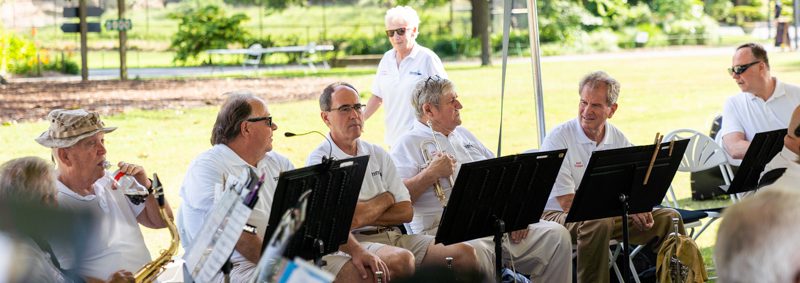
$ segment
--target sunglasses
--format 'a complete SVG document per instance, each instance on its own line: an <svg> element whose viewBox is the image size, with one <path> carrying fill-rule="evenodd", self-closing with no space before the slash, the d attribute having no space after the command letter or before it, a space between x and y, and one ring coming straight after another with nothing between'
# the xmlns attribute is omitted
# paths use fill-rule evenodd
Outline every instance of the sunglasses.
<svg viewBox="0 0 800 283"><path fill-rule="evenodd" d="M404 36L407 30L408 29L404 27L393 30L387 30L385 31L387 36L390 37L394 37L395 33L400 36Z"/></svg>
<svg viewBox="0 0 800 283"><path fill-rule="evenodd" d="M255 117L246 119L247 122L256 122L265 121L266 119L266 123L268 127L272 127L273 125L273 121L271 116L263 116L261 117Z"/></svg>
<svg viewBox="0 0 800 283"><path fill-rule="evenodd" d="M727 69L727 70L730 75L735 75L733 74L739 75L743 74L748 68L756 64L762 62L760 61L756 61L747 64L735 66L732 67Z"/></svg>
<svg viewBox="0 0 800 283"><path fill-rule="evenodd" d="M349 113L354 110L359 113L360 113L364 110L366 105L358 103L350 105L346 104L334 109L328 110L328 112L335 111L337 111L341 113Z"/></svg>

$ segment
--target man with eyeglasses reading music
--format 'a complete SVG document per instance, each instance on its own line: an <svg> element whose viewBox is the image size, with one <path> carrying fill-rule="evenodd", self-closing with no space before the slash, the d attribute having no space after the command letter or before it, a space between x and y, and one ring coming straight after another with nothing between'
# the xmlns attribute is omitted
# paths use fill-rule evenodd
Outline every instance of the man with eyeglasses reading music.
<svg viewBox="0 0 800 283"><path fill-rule="evenodd" d="M307 165L319 164L323 158L344 159L358 156L369 155L369 160L367 170L360 191L351 229L350 242L359 244L385 261L389 269L390 279L413 275L416 266L425 265L434 265L443 266L447 264L446 257L453 257L452 267L460 274L471 271L477 270L477 257L473 248L463 243L450 245L434 244L434 236L403 234L397 226L411 221L413 211L408 190L403 183L389 154L379 146L365 141L360 138L364 128L363 109L357 90L351 85L342 81L328 85L319 97L321 119L329 127L330 131L327 137L331 142L324 141L308 156ZM338 269L347 260L323 258L334 269ZM363 269L354 257L352 261L355 266ZM381 270L386 275L388 270Z"/></svg>
<svg viewBox="0 0 800 283"><path fill-rule="evenodd" d="M384 142L391 147L404 132L411 130L414 120L414 110L410 104L411 94L417 82L430 76L436 75L447 78L441 59L431 50L416 43L416 39L419 33L419 16L412 8L405 6L397 6L387 11L385 17L386 34L393 48L385 53L379 64L375 79L371 90L373 94L367 104L364 114L364 120L369 119L383 104L385 111L384 121L385 127Z"/></svg>
<svg viewBox="0 0 800 283"><path fill-rule="evenodd" d="M789 121L793 111L800 103L800 87L784 83L771 75L769 62L765 48L758 43L747 43L741 45L737 48L732 60L732 67L727 70L743 92L728 98L724 105L722 118L722 126L717 136L728 155L733 165L738 165L749 147L750 142L757 133L785 128Z"/></svg>
<svg viewBox="0 0 800 283"><path fill-rule="evenodd" d="M230 93L218 114L212 130L211 143L213 147L197 156L189 166L180 190L180 196L183 200L179 209L177 222L182 244L185 250L190 249L202 226L214 204L215 186L222 184L225 179L229 180L239 178L251 170L258 176L266 174L263 187L259 192L259 199L252 211L230 259L233 266L230 275L231 282L246 282L251 280L254 275L255 267L260 258L262 243L270 213L274 193L280 172L295 169L288 159L272 150L273 134L278 127L273 121L265 101L249 93ZM224 279L221 272L212 281L221 283Z"/></svg>

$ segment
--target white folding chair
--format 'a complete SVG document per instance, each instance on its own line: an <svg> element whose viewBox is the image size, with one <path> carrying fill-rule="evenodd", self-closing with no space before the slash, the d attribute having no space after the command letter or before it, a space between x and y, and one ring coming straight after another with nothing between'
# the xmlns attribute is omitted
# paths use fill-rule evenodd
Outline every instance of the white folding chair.
<svg viewBox="0 0 800 283"><path fill-rule="evenodd" d="M248 48L248 52L244 54L244 59L242 63L243 69L246 69L247 65L253 66L255 70L258 70L261 60L263 53L261 53L262 45L258 43L254 43Z"/></svg>
<svg viewBox="0 0 800 283"><path fill-rule="evenodd" d="M713 168L718 167L722 175L725 185L729 187L733 173L724 151L714 140L702 133L689 129L679 129L668 133L664 138L665 141L685 139L690 139L689 143L677 171L686 172L697 172ZM684 227L691 229L690 235L693 239L697 239L713 222L720 218L721 208L707 209L694 211L692 210L680 209L674 190L673 186L670 186L666 199L668 204L673 208L679 211L684 219ZM695 235L694 228L700 225L700 219L706 217L699 217L698 212L707 214L708 220Z"/></svg>

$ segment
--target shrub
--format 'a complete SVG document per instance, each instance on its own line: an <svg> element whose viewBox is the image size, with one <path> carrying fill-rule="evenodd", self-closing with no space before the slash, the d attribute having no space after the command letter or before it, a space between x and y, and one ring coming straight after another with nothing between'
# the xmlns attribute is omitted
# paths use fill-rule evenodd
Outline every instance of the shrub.
<svg viewBox="0 0 800 283"><path fill-rule="evenodd" d="M227 16L222 8L216 5L207 5L199 8L191 7L187 5L177 12L170 13L168 17L179 21L178 31L175 35L170 46L176 53L174 61L185 63L191 59L197 58L200 53L208 49L223 49L228 47L228 44L244 44L247 33L241 26L242 22L249 18L243 14L236 14L231 16Z"/></svg>

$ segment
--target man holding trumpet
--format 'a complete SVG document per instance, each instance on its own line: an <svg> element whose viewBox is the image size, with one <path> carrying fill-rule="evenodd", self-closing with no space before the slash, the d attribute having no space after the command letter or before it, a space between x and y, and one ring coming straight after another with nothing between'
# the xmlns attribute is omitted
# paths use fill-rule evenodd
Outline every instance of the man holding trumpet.
<svg viewBox="0 0 800 283"><path fill-rule="evenodd" d="M391 153L400 176L409 190L415 213L410 226L412 234L436 235L446 199L442 201L436 197L436 191L442 190L445 198L449 197L453 183L452 176L456 175L462 163L494 158L494 154L483 145L472 133L460 126L461 120L459 112L463 107L459 100L453 82L435 75L418 83L412 95L412 104L417 119L414 123L412 130L401 137L392 149ZM504 244L504 261L514 263L518 271L530 275L536 282L571 282L571 246L568 232L559 224L547 220L538 223L529 225L528 228L510 233L511 245ZM494 244L490 236L466 242L476 249L481 269L486 275L494 274Z"/></svg>

